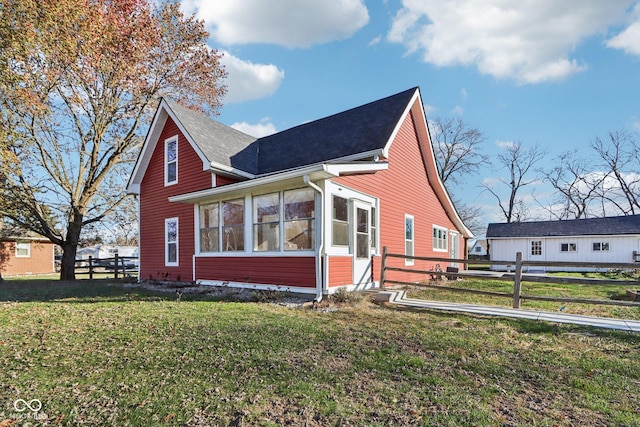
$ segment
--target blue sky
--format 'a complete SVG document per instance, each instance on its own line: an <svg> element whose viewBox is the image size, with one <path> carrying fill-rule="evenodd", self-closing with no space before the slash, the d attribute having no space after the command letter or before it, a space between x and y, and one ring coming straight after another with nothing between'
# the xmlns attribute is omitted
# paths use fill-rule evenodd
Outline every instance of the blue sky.
<svg viewBox="0 0 640 427"><path fill-rule="evenodd" d="M258 137L333 114L419 85L428 118L460 117L467 125L478 128L485 136L484 153L496 157L505 143L519 141L525 146L536 144L550 151L546 161L551 164L554 156L572 148L586 150L593 139L619 129L640 132L640 1L618 0L453 0L325 0L189 0L181 2L184 10L204 20L210 35L209 46L224 52L224 64L228 72L228 92L217 120ZM454 197L481 208L486 222L499 221L496 200L478 187L503 173L499 169L488 167L464 184L449 189ZM534 190L541 200L550 191L541 182Z"/></svg>

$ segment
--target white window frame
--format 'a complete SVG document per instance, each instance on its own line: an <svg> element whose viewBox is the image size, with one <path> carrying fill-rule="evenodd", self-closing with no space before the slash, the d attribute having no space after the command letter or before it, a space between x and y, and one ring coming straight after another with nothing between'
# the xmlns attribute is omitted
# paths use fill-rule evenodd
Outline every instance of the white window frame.
<svg viewBox="0 0 640 427"><path fill-rule="evenodd" d="M165 186L169 186L174 185L178 183L178 147L178 136L176 135L169 138L165 139L164 144L164 182ZM168 148L170 143L175 143L175 160L169 162L168 153ZM169 165L175 162L175 180L169 181Z"/></svg>
<svg viewBox="0 0 640 427"><path fill-rule="evenodd" d="M19 241L15 242L15 257L18 258L30 258L31 256L31 243L27 241ZM19 249L26 249L26 254L19 254Z"/></svg>
<svg viewBox="0 0 640 427"><path fill-rule="evenodd" d="M432 227L432 235L433 239L432 246L433 251L438 252L448 252L448 229L434 224ZM441 231L441 237L439 238L434 237L433 235L436 230ZM443 243L444 248L438 243Z"/></svg>
<svg viewBox="0 0 640 427"><path fill-rule="evenodd" d="M606 241L595 241L597 242L592 242L592 252L609 252L610 250L610 242ZM596 245L598 245L598 249L596 249ZM606 245L606 250L605 248Z"/></svg>
<svg viewBox="0 0 640 427"><path fill-rule="evenodd" d="M530 242L530 246L529 250L531 256L542 256L543 254L543 247L542 240L531 240Z"/></svg>
<svg viewBox="0 0 640 427"><path fill-rule="evenodd" d="M560 252L563 253L573 253L577 252L577 243L575 242L561 242L560 245ZM567 250L563 250L563 245L567 245Z"/></svg>
<svg viewBox="0 0 640 427"><path fill-rule="evenodd" d="M165 255L165 266L179 266L179 217L174 217L165 219L164 249ZM176 237L175 242L169 240L169 233L168 227L170 222L175 222L176 226ZM175 244L176 248L176 261L169 261L169 252L168 248L171 243Z"/></svg>
<svg viewBox="0 0 640 427"><path fill-rule="evenodd" d="M403 242L404 240L404 248L405 256L415 256L415 223L414 216L405 213L404 220L404 225L403 229L404 237ZM407 239L407 223L410 219L411 223L411 239ZM405 265L407 266L414 265L414 259L409 259L405 258ZM407 242L411 242L411 254L407 253Z"/></svg>

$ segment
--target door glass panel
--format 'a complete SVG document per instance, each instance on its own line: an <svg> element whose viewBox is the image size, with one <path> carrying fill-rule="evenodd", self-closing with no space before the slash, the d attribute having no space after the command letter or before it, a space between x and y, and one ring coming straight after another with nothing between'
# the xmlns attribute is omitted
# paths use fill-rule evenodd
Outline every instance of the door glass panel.
<svg viewBox="0 0 640 427"><path fill-rule="evenodd" d="M359 208L357 210L357 222L356 245L356 258L369 258L370 247L369 240L369 231L368 210Z"/></svg>

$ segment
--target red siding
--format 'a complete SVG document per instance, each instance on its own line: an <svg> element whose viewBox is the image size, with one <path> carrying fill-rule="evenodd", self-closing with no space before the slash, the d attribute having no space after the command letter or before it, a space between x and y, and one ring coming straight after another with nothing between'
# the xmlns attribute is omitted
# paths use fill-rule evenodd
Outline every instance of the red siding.
<svg viewBox="0 0 640 427"><path fill-rule="evenodd" d="M404 254L405 214L412 215L414 219L414 252L415 256L448 257L448 252L433 252L432 229L433 224L452 230L456 229L437 197L431 184L428 179L417 135L420 131L423 142L429 141L425 126L416 126L413 116L423 121L420 107L416 104L402 125L390 148L389 157L389 169L370 175L358 175L342 177L333 181L380 198L380 247L387 246L390 253ZM409 281L424 280L428 277L407 273L392 272L389 277L398 280ZM415 261L414 269L430 269L434 263ZM404 260L396 258L389 258L389 265L404 266ZM379 262L375 262L373 274L378 275ZM461 256L465 247L461 244L460 249ZM440 264L443 269L447 266ZM430 151L426 156L431 156ZM425 149L431 150L430 146Z"/></svg>
<svg viewBox="0 0 640 427"><path fill-rule="evenodd" d="M20 275L43 274L51 273L55 272L54 259L54 244L49 242L30 242L30 257L15 257L15 242L0 242L0 271L5 275Z"/></svg>
<svg viewBox="0 0 640 427"><path fill-rule="evenodd" d="M255 257L202 257L196 258L196 279L262 284L270 285L312 288L316 286L315 257Z"/></svg>
<svg viewBox="0 0 640 427"><path fill-rule="evenodd" d="M168 118L141 183L140 200L140 253L141 279L159 279L190 281L192 277L194 246L194 205L168 202L168 197L212 187L211 173L202 170L202 161L173 121ZM165 218L179 217L179 248L179 267L165 267L165 238L164 234ZM164 140L178 134L178 184L164 187ZM218 185L228 183L228 178L216 177Z"/></svg>
<svg viewBox="0 0 640 427"><path fill-rule="evenodd" d="M329 286L341 286L353 284L353 256L331 256L329 259Z"/></svg>

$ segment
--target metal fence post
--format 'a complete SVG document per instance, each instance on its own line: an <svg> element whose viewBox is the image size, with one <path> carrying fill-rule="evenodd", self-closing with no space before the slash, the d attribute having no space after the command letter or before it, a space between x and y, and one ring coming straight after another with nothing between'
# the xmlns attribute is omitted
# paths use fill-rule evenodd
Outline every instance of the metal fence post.
<svg viewBox="0 0 640 427"><path fill-rule="evenodd" d="M517 252L516 257L516 264L514 280L514 291L513 308L519 309L521 306L521 290L522 268L522 252Z"/></svg>
<svg viewBox="0 0 640 427"><path fill-rule="evenodd" d="M90 254L88 259L89 271L89 279L92 280L93 280L93 256L91 255Z"/></svg>

